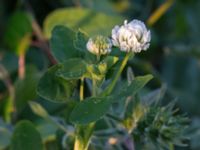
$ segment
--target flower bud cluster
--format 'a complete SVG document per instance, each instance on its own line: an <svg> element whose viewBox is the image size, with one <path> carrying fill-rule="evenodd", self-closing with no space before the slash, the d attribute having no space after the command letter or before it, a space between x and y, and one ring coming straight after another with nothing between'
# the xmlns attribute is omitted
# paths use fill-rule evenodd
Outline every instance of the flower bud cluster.
<svg viewBox="0 0 200 150"><path fill-rule="evenodd" d="M103 55L108 54L111 52L112 46L120 47L119 48L120 50L125 52L129 52L138 53L142 51L142 50L146 50L150 47L151 34L149 30L148 31L144 23L138 20L132 20L132 21L128 23L126 19L124 22L124 25L120 26L116 25L112 30L112 32L111 39L108 38L103 36L97 36L93 38L90 38L87 44L87 49L92 53L96 55Z"/></svg>
<svg viewBox="0 0 200 150"><path fill-rule="evenodd" d="M92 53L96 55L103 55L107 54L111 52L112 44L110 39L106 37L100 35L93 38L90 38L87 44L87 49Z"/></svg>

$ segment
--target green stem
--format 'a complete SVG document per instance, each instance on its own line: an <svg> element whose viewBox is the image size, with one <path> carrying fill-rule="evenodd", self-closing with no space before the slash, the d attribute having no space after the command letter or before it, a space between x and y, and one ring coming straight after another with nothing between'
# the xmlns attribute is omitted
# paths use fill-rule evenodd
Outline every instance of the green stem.
<svg viewBox="0 0 200 150"><path fill-rule="evenodd" d="M107 88L105 93L103 94L108 95L111 93L115 86L122 72L128 61L132 54L133 56L133 53L127 53L123 60L119 69L117 73L116 74L116 75L109 86Z"/></svg>
<svg viewBox="0 0 200 150"><path fill-rule="evenodd" d="M97 96L97 92L98 94L97 89L96 81L93 79L92 82L92 96L95 96L93 97Z"/></svg>
<svg viewBox="0 0 200 150"><path fill-rule="evenodd" d="M172 144L170 144L169 147L170 150L174 150L174 145Z"/></svg>
<svg viewBox="0 0 200 150"><path fill-rule="evenodd" d="M84 78L81 78L80 89L80 100L81 102L84 98Z"/></svg>
<svg viewBox="0 0 200 150"><path fill-rule="evenodd" d="M89 146L90 140L92 134L94 129L95 123L91 123L87 125L77 125L76 136L74 147L74 150L87 150Z"/></svg>
<svg viewBox="0 0 200 150"><path fill-rule="evenodd" d="M92 135L95 125L95 122L91 123L87 125L77 125L76 128L76 136L74 146L74 150L87 150L90 142L90 139ZM97 96L98 91L97 93L98 88L97 87L96 82L93 78L92 83L92 96ZM80 86L80 100L82 100L81 95L82 95L81 88L83 86Z"/></svg>
<svg viewBox="0 0 200 150"><path fill-rule="evenodd" d="M74 146L74 150L87 150L90 142L90 139L92 135L95 126L95 122L94 122L87 125L77 125L76 128L76 137ZM117 82L117 81L121 74L123 70L126 65L128 60L132 54L133 53L127 53L116 75L106 91L107 91L106 94L107 95L111 93ZM92 96L94 96L94 97L98 95L98 89L96 83L96 82L93 78L92 83Z"/></svg>

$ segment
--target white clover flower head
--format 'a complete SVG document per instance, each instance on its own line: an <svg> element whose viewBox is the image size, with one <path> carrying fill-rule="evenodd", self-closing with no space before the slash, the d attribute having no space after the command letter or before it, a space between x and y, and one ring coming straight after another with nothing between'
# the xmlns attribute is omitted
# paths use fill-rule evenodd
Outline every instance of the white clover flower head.
<svg viewBox="0 0 200 150"><path fill-rule="evenodd" d="M124 25L120 26L115 26L112 30L112 42L114 46L119 47L121 51L138 53L142 51L142 50L146 50L148 49L150 45L151 35L150 31L148 30L143 22L135 19L128 23L127 24L127 20L124 21Z"/></svg>
<svg viewBox="0 0 200 150"><path fill-rule="evenodd" d="M89 51L94 54L97 55L103 55L107 54L111 52L112 44L111 40L108 38L100 35L93 38L90 38L88 41L86 46L88 50Z"/></svg>

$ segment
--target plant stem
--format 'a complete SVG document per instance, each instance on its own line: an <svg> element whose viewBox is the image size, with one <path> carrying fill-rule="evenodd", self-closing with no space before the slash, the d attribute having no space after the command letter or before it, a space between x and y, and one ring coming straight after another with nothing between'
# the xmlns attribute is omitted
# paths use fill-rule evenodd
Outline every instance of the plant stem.
<svg viewBox="0 0 200 150"><path fill-rule="evenodd" d="M89 145L90 139L95 126L95 122L94 122L87 125L77 125L76 128L76 137L74 146L74 150L87 150ZM123 70L126 65L128 60L132 54L133 53L127 53L117 73L107 90L106 95L110 94L112 91L117 82L117 81L121 74ZM92 96L96 97L98 94L98 89L96 84L96 80L93 79L92 82ZM81 95L80 96L81 98Z"/></svg>
<svg viewBox="0 0 200 150"><path fill-rule="evenodd" d="M91 123L87 125L77 125L76 128L76 135L74 147L74 150L87 150L89 145L91 136L93 132L95 126L95 122ZM92 83L92 96L97 96L98 91L97 93L98 88L97 87L96 82L93 78ZM81 86L80 88L80 101L81 99Z"/></svg>
<svg viewBox="0 0 200 150"><path fill-rule="evenodd" d="M81 78L80 83L81 81L80 86L80 95L79 93L80 97L80 101L82 101L84 98L84 78Z"/></svg>
<svg viewBox="0 0 200 150"><path fill-rule="evenodd" d="M49 60L52 65L57 64L57 62L51 53L51 52L48 45L44 35L43 36L42 30L35 18L33 14L33 10L29 4L27 2L27 6L32 15L32 27L36 37L38 41L39 42L32 42L33 45L37 47L41 48L41 50L43 50L47 56Z"/></svg>
<svg viewBox="0 0 200 150"><path fill-rule="evenodd" d="M170 150L174 150L174 145L172 144L170 144L169 147Z"/></svg>
<svg viewBox="0 0 200 150"><path fill-rule="evenodd" d="M116 74L116 75L109 86L107 88L105 93L103 94L108 95L112 92L112 91L116 84L122 72L128 61L128 60L132 54L131 52L129 53L127 53L123 60L119 69L117 73Z"/></svg>
<svg viewBox="0 0 200 150"><path fill-rule="evenodd" d="M18 71L18 75L20 79L24 79L25 73L25 54L23 53L19 55L18 66L19 64Z"/></svg>
<svg viewBox="0 0 200 150"><path fill-rule="evenodd" d="M97 89L96 82L93 78L92 83L92 96L95 96L93 97L97 96Z"/></svg>
<svg viewBox="0 0 200 150"><path fill-rule="evenodd" d="M77 125L76 128L76 137L74 146L74 150L87 150L89 146L89 143L91 142L89 142L94 129L95 123L91 123L87 125Z"/></svg>
<svg viewBox="0 0 200 150"><path fill-rule="evenodd" d="M6 103L4 114L5 121L8 123L12 123L11 122L13 118L13 115L15 111L15 106L14 102L15 96L15 89L10 78L8 73L6 69L3 65L0 64L0 74L1 78L8 90L9 94L9 96Z"/></svg>

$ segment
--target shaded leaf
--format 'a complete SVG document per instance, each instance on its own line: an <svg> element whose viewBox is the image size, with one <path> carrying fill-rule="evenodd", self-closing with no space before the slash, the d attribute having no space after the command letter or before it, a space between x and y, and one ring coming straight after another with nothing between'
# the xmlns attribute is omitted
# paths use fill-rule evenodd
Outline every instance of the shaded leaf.
<svg viewBox="0 0 200 150"><path fill-rule="evenodd" d="M81 59L76 58L74 59L70 59L66 61L64 61L61 65L60 69L56 72L56 75L63 78L67 80L74 79L79 79L83 77L84 77L84 76L87 72L87 65L85 61Z"/></svg>
<svg viewBox="0 0 200 150"><path fill-rule="evenodd" d="M76 124L88 124L88 123L96 121L103 117L103 116L108 110L110 106L111 102L109 98L108 97L102 98L97 98L91 97L93 98L88 98L84 100L83 101L76 105L72 112L70 116L70 121Z"/></svg>
<svg viewBox="0 0 200 150"><path fill-rule="evenodd" d="M4 42L5 40L6 46L7 44L9 48L14 51L18 54L24 53L26 51L29 46L31 38L32 27L30 18L27 13L18 11L19 12L15 12L11 17L8 23L5 33Z"/></svg>
<svg viewBox="0 0 200 150"><path fill-rule="evenodd" d="M4 127L0 126L0 149L4 149L10 144L11 136L11 132L7 129Z"/></svg>
<svg viewBox="0 0 200 150"><path fill-rule="evenodd" d="M114 97L113 102L120 100L118 99L123 99L125 97L127 98L129 96L133 96L147 84L153 77L152 75L147 75L143 76L135 77L133 81L132 81L130 85L128 85L125 87L120 91L118 92L120 93L113 96Z"/></svg>
<svg viewBox="0 0 200 150"><path fill-rule="evenodd" d="M37 96L36 90L39 79L39 75L36 73L38 73L35 67L30 66L26 68L26 75L24 79L23 80L19 79L15 82L15 90L16 88L15 94L16 92L15 96L16 106L18 111L22 111L25 106L26 105L28 101L35 99Z"/></svg>
<svg viewBox="0 0 200 150"><path fill-rule="evenodd" d="M59 128L65 132L68 130L63 125L63 124L58 121L62 121L58 119L58 118L50 116L43 106L36 102L32 102L34 101L30 102L29 103L29 104L33 112L34 113L39 116L46 120L48 122L52 124L52 126L53 124L55 129L55 127ZM72 105L74 104L72 100L70 104ZM69 109L70 109L70 107L66 107Z"/></svg>
<svg viewBox="0 0 200 150"><path fill-rule="evenodd" d="M20 121L16 126L11 140L11 144L10 149L13 150L28 150L43 150L44 148L42 144L42 140L39 133L34 126L30 121Z"/></svg>
<svg viewBox="0 0 200 150"><path fill-rule="evenodd" d="M60 77L56 76L56 71L61 68L61 65L56 65L52 67L48 69L48 70L41 78L38 85L37 89L37 93L42 97L45 99L56 102L66 102L70 98L73 93L74 88L76 84L76 81L67 81Z"/></svg>
<svg viewBox="0 0 200 150"><path fill-rule="evenodd" d="M85 33L81 30L79 29L77 33L76 34L74 41L74 45L76 49L83 51L87 50L86 49L86 45L88 41L89 37L85 34L87 33Z"/></svg>
<svg viewBox="0 0 200 150"><path fill-rule="evenodd" d="M62 62L68 60L69 58L73 58L78 56L79 54L79 50L78 52L74 46L75 32L68 28L63 26L57 26L53 29L52 34L52 36L50 40L50 45L53 56L55 57L57 61Z"/></svg>
<svg viewBox="0 0 200 150"><path fill-rule="evenodd" d="M76 49L81 51L82 53L83 51L83 55L86 62L87 61L89 63L96 63L97 60L96 55L93 54L88 51L86 47L89 37L88 36L86 33L79 29L77 33L76 34L74 41L74 45Z"/></svg>

